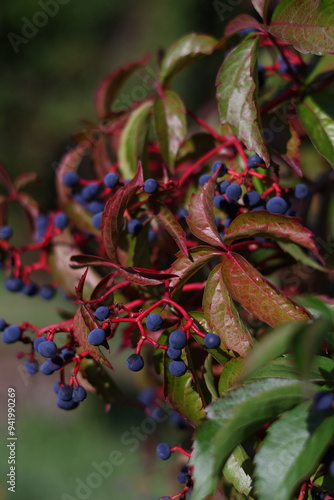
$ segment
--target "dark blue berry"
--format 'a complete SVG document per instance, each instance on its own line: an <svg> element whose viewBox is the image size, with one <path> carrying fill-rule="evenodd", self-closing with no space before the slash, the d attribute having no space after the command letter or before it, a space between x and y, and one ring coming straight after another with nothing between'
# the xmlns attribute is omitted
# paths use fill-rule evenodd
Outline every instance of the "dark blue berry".
<svg viewBox="0 0 334 500"><path fill-rule="evenodd" d="M130 219L132 220L128 221L127 228L129 233L135 235L137 235L140 231L142 228L142 224L140 220L136 219Z"/></svg>
<svg viewBox="0 0 334 500"><path fill-rule="evenodd" d="M79 181L79 175L75 172L69 172L65 173L62 180L63 180L64 185L65 185L68 187L72 187L76 185Z"/></svg>
<svg viewBox="0 0 334 500"><path fill-rule="evenodd" d="M73 401L77 403L82 401L86 399L87 395L87 393L85 389L81 386L75 386L73 389L72 397Z"/></svg>
<svg viewBox="0 0 334 500"><path fill-rule="evenodd" d="M84 187L81 192L82 197L84 201L89 201L96 197L99 193L101 189L101 188L100 184L94 183L84 186Z"/></svg>
<svg viewBox="0 0 334 500"><path fill-rule="evenodd" d="M37 218L36 219L36 240L39 241L43 239L49 223L49 218L47 215L43 214L39 214Z"/></svg>
<svg viewBox="0 0 334 500"><path fill-rule="evenodd" d="M47 300L51 300L55 295L56 291L54 287L50 285L42 285L39 290L39 294L43 299Z"/></svg>
<svg viewBox="0 0 334 500"><path fill-rule="evenodd" d="M160 497L159 500L171 500L171 497L167 496L163 496L165 497Z"/></svg>
<svg viewBox="0 0 334 500"><path fill-rule="evenodd" d="M6 279L4 285L5 283L5 288L9 291L13 293L19 292L23 287L23 281L19 278L12 277Z"/></svg>
<svg viewBox="0 0 334 500"><path fill-rule="evenodd" d="M62 351L62 356L64 360L65 361L66 361L73 358L75 356L75 352L74 349L68 348L64 348Z"/></svg>
<svg viewBox="0 0 334 500"><path fill-rule="evenodd" d="M22 332L21 328L17 325L10 325L3 331L2 338L3 342L8 343L13 343L17 341L21 338Z"/></svg>
<svg viewBox="0 0 334 500"><path fill-rule="evenodd" d="M177 211L176 215L181 219L183 219L187 216L189 215L189 211L185 208L184 207L180 207Z"/></svg>
<svg viewBox="0 0 334 500"><path fill-rule="evenodd" d="M205 183L208 182L211 177L211 175L209 174L204 174L199 177L199 181L198 181L200 186L204 186Z"/></svg>
<svg viewBox="0 0 334 500"><path fill-rule="evenodd" d="M177 349L172 347L169 347L166 352L167 355L170 359L177 360L180 358L182 351L181 349Z"/></svg>
<svg viewBox="0 0 334 500"><path fill-rule="evenodd" d="M228 187L232 184L229 181L225 180L223 181L222 181L217 185L218 189L221 194L225 194L227 187Z"/></svg>
<svg viewBox="0 0 334 500"><path fill-rule="evenodd" d="M314 399L313 400L315 408L318 410L324 411L333 408L334 400L334 394L328 391L319 391L314 395Z"/></svg>
<svg viewBox="0 0 334 500"><path fill-rule="evenodd" d="M7 322L2 318L0 318L0 331L3 331L7 326Z"/></svg>
<svg viewBox="0 0 334 500"><path fill-rule="evenodd" d="M31 375L38 373L39 369L39 365L37 361L35 360L26 359L24 363L24 367L27 373L28 373Z"/></svg>
<svg viewBox="0 0 334 500"><path fill-rule="evenodd" d="M95 200L88 203L87 208L92 214L96 214L104 211L105 206L104 202L103 202L99 200Z"/></svg>
<svg viewBox="0 0 334 500"><path fill-rule="evenodd" d="M283 214L287 211L288 207L288 204L286 200L281 197L277 196L275 196L269 200L266 204L266 208L269 212L274 213Z"/></svg>
<svg viewBox="0 0 334 500"><path fill-rule="evenodd" d="M151 243L155 242L157 237L157 235L155 231L151 226L148 231L148 242Z"/></svg>
<svg viewBox="0 0 334 500"><path fill-rule="evenodd" d="M213 198L213 205L221 210L223 210L225 205L226 205L226 201L224 197L220 194L216 194Z"/></svg>
<svg viewBox="0 0 334 500"><path fill-rule="evenodd" d="M109 188L114 188L117 184L119 182L119 178L117 174L113 173L110 173L106 175L104 179L104 185Z"/></svg>
<svg viewBox="0 0 334 500"><path fill-rule="evenodd" d="M190 478L190 476L188 472L182 472L177 476L177 480L181 483L186 483Z"/></svg>
<svg viewBox="0 0 334 500"><path fill-rule="evenodd" d="M50 375L54 373L54 371L52 367L50 366L49 359L42 364L40 368L40 372L44 374L45 375Z"/></svg>
<svg viewBox="0 0 334 500"><path fill-rule="evenodd" d="M141 370L144 366L144 361L141 355L139 354L133 354L129 356L126 361L126 365L129 370L134 371L136 372Z"/></svg>
<svg viewBox="0 0 334 500"><path fill-rule="evenodd" d="M329 465L329 471L330 475L334 478L334 461L332 461Z"/></svg>
<svg viewBox="0 0 334 500"><path fill-rule="evenodd" d="M186 334L183 330L175 330L170 333L169 337L168 342L170 346L176 349L183 349L186 345L187 341Z"/></svg>
<svg viewBox="0 0 334 500"><path fill-rule="evenodd" d="M155 389L152 387L146 387L140 391L137 397L137 400L141 402L142 404L146 406L150 406L153 402L155 397Z"/></svg>
<svg viewBox="0 0 334 500"><path fill-rule="evenodd" d="M176 412L174 412L170 414L170 420L174 425L180 429L184 429L188 427L189 425L181 416L181 415Z"/></svg>
<svg viewBox="0 0 334 500"><path fill-rule="evenodd" d="M33 345L34 349L38 351L39 346L41 343L46 341L46 338L43 336L39 337L35 338L35 339L33 343Z"/></svg>
<svg viewBox="0 0 334 500"><path fill-rule="evenodd" d="M105 340L106 339L106 335L105 330L100 328L95 328L97 329L93 329L88 335L88 340L92 345L97 346L101 345Z"/></svg>
<svg viewBox="0 0 334 500"><path fill-rule="evenodd" d="M163 318L158 314L154 313L150 313L146 318L146 327L151 331L155 332L161 329L163 324Z"/></svg>
<svg viewBox="0 0 334 500"><path fill-rule="evenodd" d="M95 316L99 321L103 321L109 317L110 311L108 307L106 306L101 306L97 308L94 314L95 314Z"/></svg>
<svg viewBox="0 0 334 500"><path fill-rule="evenodd" d="M60 382L58 381L57 383L56 381L53 385L53 390L57 395L60 388Z"/></svg>
<svg viewBox="0 0 334 500"><path fill-rule="evenodd" d="M158 184L156 180L152 178L148 179L144 182L144 191L149 194L151 194L157 191L158 187Z"/></svg>
<svg viewBox="0 0 334 500"><path fill-rule="evenodd" d="M243 200L246 207L253 207L257 205L260 201L261 199L260 194L256 191L249 191L243 196Z"/></svg>
<svg viewBox="0 0 334 500"><path fill-rule="evenodd" d="M306 198L308 196L309 192L308 186L304 184L299 184L295 186L294 194L296 198L301 200Z"/></svg>
<svg viewBox="0 0 334 500"><path fill-rule="evenodd" d="M93 226L97 229L99 229L101 228L102 218L103 212L102 211L100 212L95 214L92 218L92 222Z"/></svg>
<svg viewBox="0 0 334 500"><path fill-rule="evenodd" d="M172 375L177 376L177 377L182 376L186 373L187 369L187 367L185 363L181 360L173 360L169 365L168 367L169 371Z"/></svg>
<svg viewBox="0 0 334 500"><path fill-rule="evenodd" d="M219 347L221 342L220 338L217 334L213 333L207 333L204 339L204 343L206 347L211 349Z"/></svg>
<svg viewBox="0 0 334 500"><path fill-rule="evenodd" d="M156 449L157 457L162 460L166 460L170 458L171 454L171 450L169 445L167 444L169 443L161 442L163 443L159 443Z"/></svg>
<svg viewBox="0 0 334 500"><path fill-rule="evenodd" d="M8 240L12 237L13 233L13 231L11 227L6 225L1 227L0 228L0 239Z"/></svg>
<svg viewBox="0 0 334 500"><path fill-rule="evenodd" d="M59 388L58 394L58 398L64 401L69 401L72 399L73 387L67 384L66 384Z"/></svg>
<svg viewBox="0 0 334 500"><path fill-rule="evenodd" d="M265 165L263 160L258 154L254 154L254 155L249 156L248 161L247 163L249 168L257 168L262 167Z"/></svg>
<svg viewBox="0 0 334 500"><path fill-rule="evenodd" d="M57 350L58 350L56 345L53 341L49 341L45 340L45 341L39 344L37 349L40 354L45 357L49 358L53 358L57 354Z"/></svg>
<svg viewBox="0 0 334 500"><path fill-rule="evenodd" d="M68 226L69 221L69 217L65 213L61 212L55 215L54 220L55 227L59 229L63 229Z"/></svg>
<svg viewBox="0 0 334 500"><path fill-rule="evenodd" d="M49 359L48 361L48 365L53 371L57 371L58 370L64 366L64 360L61 356L57 355L54 357Z"/></svg>
<svg viewBox="0 0 334 500"><path fill-rule="evenodd" d="M232 218L228 217L229 218L225 218L223 222L223 226L226 228L228 228L233 220Z"/></svg>
<svg viewBox="0 0 334 500"><path fill-rule="evenodd" d="M241 186L238 184L232 183L231 185L226 188L226 192L225 193L229 200L232 201L236 201L240 198L242 191Z"/></svg>
<svg viewBox="0 0 334 500"><path fill-rule="evenodd" d="M79 405L73 400L65 401L61 399L58 398L57 401L57 406L62 409L66 410L70 410L75 408Z"/></svg>
<svg viewBox="0 0 334 500"><path fill-rule="evenodd" d="M37 294L39 290L39 288L37 284L32 282L24 284L24 285L21 290L21 293L27 296L33 296Z"/></svg>
<svg viewBox="0 0 334 500"><path fill-rule="evenodd" d="M227 168L225 163L221 161L216 161L212 164L211 169L212 174L216 173L219 169L219 176L222 176L226 174L227 172Z"/></svg>

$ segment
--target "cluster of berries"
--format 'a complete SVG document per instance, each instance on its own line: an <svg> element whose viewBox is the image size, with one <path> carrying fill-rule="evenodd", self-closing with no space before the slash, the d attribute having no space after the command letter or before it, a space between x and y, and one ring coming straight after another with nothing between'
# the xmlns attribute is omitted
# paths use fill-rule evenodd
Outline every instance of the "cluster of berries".
<svg viewBox="0 0 334 500"><path fill-rule="evenodd" d="M177 477L177 479L180 483L185 485L183 489L177 496L179 498L188 493L190 496L193 485L192 476L192 468L187 466L183 466L180 472ZM186 452L180 447L175 447L171 448L169 444L165 442L162 442L158 444L156 451L157 457L161 460L166 460L170 458L172 453L176 451L180 451L189 458L190 454ZM158 500L171 500L171 497L165 496Z"/></svg>

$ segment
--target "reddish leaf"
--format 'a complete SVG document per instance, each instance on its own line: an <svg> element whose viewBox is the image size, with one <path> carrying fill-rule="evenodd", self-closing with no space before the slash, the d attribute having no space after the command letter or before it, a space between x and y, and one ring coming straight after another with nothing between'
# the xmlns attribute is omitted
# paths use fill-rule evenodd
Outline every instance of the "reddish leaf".
<svg viewBox="0 0 334 500"><path fill-rule="evenodd" d="M91 345L88 341L88 335L90 331L96 328L100 328L99 323L95 321L94 316L82 305L76 312L74 318L74 329L73 333L76 340L82 348L90 354L94 360L105 365L110 368L112 368L110 363L100 351L98 347Z"/></svg>
<svg viewBox="0 0 334 500"><path fill-rule="evenodd" d="M85 271L81 276L77 286L75 288L76 295L78 299L83 301L83 291L86 278L87 274L89 270L89 267L87 267Z"/></svg>
<svg viewBox="0 0 334 500"><path fill-rule="evenodd" d="M39 175L35 172L25 172L23 173L18 175L15 180L14 183L15 189L18 190L24 187L29 183L33 183L40 180Z"/></svg>
<svg viewBox="0 0 334 500"><path fill-rule="evenodd" d="M217 97L221 123L228 123L231 127L234 134L245 143L246 147L251 151L255 151L265 162L269 167L270 159L263 138L261 134L260 117L257 107L256 98L256 87L254 76L257 71L257 58L259 46L259 36L242 42L231 52L227 56L218 72L216 84L217 86Z"/></svg>
<svg viewBox="0 0 334 500"><path fill-rule="evenodd" d="M301 306L295 303L284 295L282 291L270 282L247 261L241 256L230 251L224 258L222 265L222 272L223 280L227 288L233 299L241 304L243 308L255 317L273 327L278 326L293 321L306 321L310 319L309 313Z"/></svg>
<svg viewBox="0 0 334 500"><path fill-rule="evenodd" d="M202 267L217 255L221 254L211 247L199 246L189 250L190 257L185 256L181 251L176 254L177 258L171 266L170 271L173 274L178 276L171 279L170 284L173 296L178 290L182 289L183 285Z"/></svg>
<svg viewBox="0 0 334 500"><path fill-rule="evenodd" d="M124 65L116 69L111 73L102 79L95 93L94 104L96 115L101 119L113 116L115 113L111 111L111 106L119 91L129 77L139 68L146 65L151 57L148 54L141 59Z"/></svg>
<svg viewBox="0 0 334 500"><path fill-rule="evenodd" d="M81 285L78 284L82 278L82 271L73 268L71 264L71 258L73 254L79 251L69 230L66 230L58 235L54 236L52 250L48 255L48 263L51 267L54 278L61 286L65 292L67 294L71 297L75 297L75 287L78 286L80 290ZM84 299L86 300L101 278L94 270L90 269L86 277Z"/></svg>
<svg viewBox="0 0 334 500"><path fill-rule="evenodd" d="M282 0L276 8L273 14L270 25L268 29L273 35L287 43L292 44L299 52L316 54L318 55L334 53L334 5L332 0Z"/></svg>
<svg viewBox="0 0 334 500"><path fill-rule="evenodd" d="M9 194L11 194L15 193L15 190L12 182L7 172L7 171L1 161L0 163L0 182L7 190Z"/></svg>
<svg viewBox="0 0 334 500"><path fill-rule="evenodd" d="M187 241L185 232L168 207L159 201L152 201L151 205L153 210L153 213L156 218L163 226L169 233L173 238L183 253L188 257Z"/></svg>
<svg viewBox="0 0 334 500"><path fill-rule="evenodd" d="M67 187L63 184L63 176L68 172L76 172L85 156L91 155L92 144L88 141L80 143L72 150L64 155L61 161L58 169L56 173L56 183L59 202L62 209L69 217L81 230L89 232L96 235L100 235L100 231L93 226L92 221L92 215L81 205L73 199L71 188Z"/></svg>
<svg viewBox="0 0 334 500"><path fill-rule="evenodd" d="M112 272L103 277L93 290L91 295L90 300L94 300L99 299L110 289L114 282L116 275L117 277L117 272ZM109 293L106 299L99 301L99 305L105 305L109 306L109 305L113 304L113 293Z"/></svg>
<svg viewBox="0 0 334 500"><path fill-rule="evenodd" d="M119 263L117 252L117 247L120 229L121 224L124 212L132 198L137 192L139 187L143 185L144 181L142 168L140 162L136 173L132 180L122 187L118 189L114 196L111 197L107 202L103 212L101 228L102 238L107 254L114 263Z"/></svg>
<svg viewBox="0 0 334 500"><path fill-rule="evenodd" d="M191 197L188 209L189 209L189 214L186 218L187 223L191 231L195 236L209 244L217 246L223 246L216 225L214 215L213 197L216 186L216 180L219 173L217 170L217 173L211 176L211 177L197 193L193 193Z"/></svg>
<svg viewBox="0 0 334 500"><path fill-rule="evenodd" d="M292 121L288 121L291 136L286 145L286 152L281 154L282 158L287 162L300 177L303 175L300 164L299 149L301 142L300 138L294 125Z"/></svg>
<svg viewBox="0 0 334 500"><path fill-rule="evenodd" d="M160 79L163 85L166 85L171 78L186 66L195 60L205 55L211 54L215 49L218 43L218 40L207 35L192 33L183 37L174 43L167 51L162 61L160 71Z"/></svg>
<svg viewBox="0 0 334 500"><path fill-rule="evenodd" d="M88 255L75 255L71 257L71 267L75 269L85 267L88 265L107 266L117 269L118 274L122 276L125 279L134 283L142 285L157 285L162 283L166 280L172 278L176 275L169 273L165 273L148 269L124 267L119 264L116 264L106 259Z"/></svg>
<svg viewBox="0 0 334 500"><path fill-rule="evenodd" d="M144 101L139 107L132 112L125 127L123 128L120 139L120 143L118 151L118 156L119 168L124 178L131 178L134 174L139 161L144 163L145 157L145 146L147 139L150 123L153 103L150 101Z"/></svg>
<svg viewBox="0 0 334 500"><path fill-rule="evenodd" d="M178 152L179 148L185 137L187 129L186 125L186 110L183 101L175 91L166 90L162 96L155 97L154 106L154 121L156 133L159 143L162 156L169 167L173 170L175 159Z"/></svg>
<svg viewBox="0 0 334 500"><path fill-rule="evenodd" d="M277 240L292 241L312 251L321 261L323 260L320 255L313 239L313 233L298 222L298 219L270 213L265 211L253 211L242 214L234 219L227 230L224 239L224 243L229 244L237 239L253 237L254 236L270 238Z"/></svg>
<svg viewBox="0 0 334 500"><path fill-rule="evenodd" d="M205 289L203 299L203 305L204 315L211 331L219 335L221 339L224 348L231 350L237 353L241 356L245 356L252 344L253 340L247 328L242 321L227 289L222 279L221 264L218 264L209 275Z"/></svg>
<svg viewBox="0 0 334 500"><path fill-rule="evenodd" d="M262 30L260 23L253 17L247 14L240 14L234 18L229 22L225 28L224 32L224 36L227 37L240 30L253 28L255 29Z"/></svg>
<svg viewBox="0 0 334 500"><path fill-rule="evenodd" d="M262 17L262 19L266 20L267 13L269 2L269 0L251 0L253 6L261 17Z"/></svg>

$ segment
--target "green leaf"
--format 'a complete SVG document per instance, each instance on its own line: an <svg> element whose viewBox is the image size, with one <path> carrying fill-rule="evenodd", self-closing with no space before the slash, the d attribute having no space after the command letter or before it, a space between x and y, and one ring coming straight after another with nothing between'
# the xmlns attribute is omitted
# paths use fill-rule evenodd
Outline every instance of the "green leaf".
<svg viewBox="0 0 334 500"><path fill-rule="evenodd" d="M256 89L256 84L254 78L255 71L257 71L257 58L259 46L259 36L242 42L231 52L227 56L218 72L216 86L217 84L217 97L221 123L228 123L231 127L234 134L245 143L246 147L251 151L255 151L265 162L269 167L270 159L261 133L260 116L257 108Z"/></svg>
<svg viewBox="0 0 334 500"><path fill-rule="evenodd" d="M221 247L223 246L215 221L213 199L216 186L216 179L219 174L218 170L204 185L197 193L192 193L188 208L189 214L186 218L187 223L191 232L200 239L212 245Z"/></svg>
<svg viewBox="0 0 334 500"><path fill-rule="evenodd" d="M328 95L325 94L319 95L313 96L308 96L302 102L297 105L297 109L298 115L311 141L320 154L325 157L328 162L333 166L334 164L334 109Z"/></svg>
<svg viewBox="0 0 334 500"><path fill-rule="evenodd" d="M226 232L224 239L224 244L229 244L237 239L243 238L247 238L255 236L268 238L280 241L290 241L309 249L322 261L313 238L313 233L302 225L294 218L284 216L263 211L251 211L240 215L232 221Z"/></svg>
<svg viewBox="0 0 334 500"><path fill-rule="evenodd" d="M54 279L60 284L65 293L71 297L75 297L75 289L79 282L82 276L82 270L71 268L71 258L74 253L79 252L79 248L75 244L74 240L69 230L64 230L63 232L53 237L52 251L48 255L48 264L50 265ZM92 292L99 282L101 278L94 270L90 269L85 280L85 285L84 296L87 300Z"/></svg>
<svg viewBox="0 0 334 500"><path fill-rule="evenodd" d="M321 55L334 53L334 5L332 0L282 0L276 8L273 13L268 31L281 40L294 46L300 52Z"/></svg>
<svg viewBox="0 0 334 500"><path fill-rule="evenodd" d="M167 206L159 201L158 200L150 202L150 207L152 208L154 217L156 218L169 233L179 247L182 253L187 257L189 255L187 247L187 240L185 232L173 214Z"/></svg>
<svg viewBox="0 0 334 500"><path fill-rule="evenodd" d="M327 272L329 271L324 267L319 264L313 259L306 254L299 246L294 243L290 242L278 241L278 245L282 248L283 251L291 255L295 259L305 265L313 268L320 271Z"/></svg>
<svg viewBox="0 0 334 500"><path fill-rule="evenodd" d="M168 367L171 361L165 354L164 357L164 383L165 395L172 407L186 419L192 426L197 427L205 415L203 406L203 402L189 370L182 377L174 377L169 371Z"/></svg>
<svg viewBox="0 0 334 500"><path fill-rule="evenodd" d="M152 101L145 101L135 110L131 114L128 121L121 134L120 139L120 144L118 154L119 169L125 179L132 178L135 173L139 161L144 162L145 145L148 133L150 123L152 107Z"/></svg>
<svg viewBox="0 0 334 500"><path fill-rule="evenodd" d="M305 80L305 84L308 85L311 83L314 83L314 81L322 80L326 77L331 75L334 70L334 55L325 55L327 56L320 57L316 65L312 67L310 73L306 76Z"/></svg>
<svg viewBox="0 0 334 500"><path fill-rule="evenodd" d="M181 251L176 254L176 259L173 263L170 269L171 274L174 274L178 276L171 279L170 286L172 289L172 295L175 295L176 292L182 289L183 285L199 270L206 264L216 256L220 254L211 247L199 246L189 249L189 258Z"/></svg>
<svg viewBox="0 0 334 500"><path fill-rule="evenodd" d="M239 358L234 358L227 362L222 371L219 379L218 390L218 395L223 395L227 391L235 386L240 378L241 374L242 374L245 361L243 358L237 357Z"/></svg>
<svg viewBox="0 0 334 500"><path fill-rule="evenodd" d="M254 375L257 370L273 358L276 358L289 351L292 340L298 332L303 332L305 325L297 323L289 323L275 329L259 342L249 354L245 360L245 363L242 375L244 379Z"/></svg>
<svg viewBox="0 0 334 500"><path fill-rule="evenodd" d="M233 484L234 487L241 493L248 496L250 494L252 487L252 478L251 476L252 462L242 446L237 446L233 453L230 456L225 465L223 469L223 474L226 479Z"/></svg>
<svg viewBox="0 0 334 500"><path fill-rule="evenodd" d="M240 318L239 314L223 281L221 270L221 264L218 264L209 275L205 289L203 299L203 306L204 314L209 326L210 330L219 335L223 345L226 349L231 350L242 356L246 354L253 343L253 340L247 328Z"/></svg>
<svg viewBox="0 0 334 500"><path fill-rule="evenodd" d="M154 120L156 133L163 158L171 170L174 170L175 159L179 150L179 148L185 137L187 129L186 116L186 110L183 102L179 95L174 91L166 90L162 96L155 97L154 106Z"/></svg>
<svg viewBox="0 0 334 500"><path fill-rule="evenodd" d="M219 41L211 36L193 33L192 33L183 37L174 43L167 51L161 63L160 74L160 80L163 85L166 86L171 78L187 65L205 55L210 55L215 49Z"/></svg>
<svg viewBox="0 0 334 500"><path fill-rule="evenodd" d="M88 311L86 307L81 306L76 312L74 319L74 327L73 334L75 339L81 347L91 355L94 360L105 365L109 368L113 368L110 363L101 352L99 348L93 345L88 342L88 335L90 331L101 326L97 323L92 313Z"/></svg>
<svg viewBox="0 0 334 500"><path fill-rule="evenodd" d="M141 59L132 62L115 69L112 73L103 78L96 90L94 98L94 106L97 117L101 119L109 118L118 114L111 111L111 106L118 93L127 80L134 72L148 63L150 56L147 55Z"/></svg>
<svg viewBox="0 0 334 500"><path fill-rule="evenodd" d="M203 377L207 388L211 395L213 400L217 399L218 396L214 380L214 378L212 370L212 357L209 353L205 360L204 364Z"/></svg>
<svg viewBox="0 0 334 500"><path fill-rule="evenodd" d="M334 436L334 415L328 415L328 412L322 412L313 410L309 402L305 402L286 413L269 427L267 434L261 447L255 457L256 471L255 489L259 500L267 500L269 490L271 500L290 500L293 493L303 480L314 473L321 458Z"/></svg>
<svg viewBox="0 0 334 500"><path fill-rule="evenodd" d="M194 478L195 482L192 496L193 500L203 500L214 491L221 477L221 471L231 454L240 443L267 422L275 418L281 413L301 402L303 395L303 384L293 380L275 379L264 379L227 392L224 397L217 400L206 408L209 421L205 421L196 434L194 449L190 462L194 467ZM204 471L202 468L204 460L206 464Z"/></svg>
<svg viewBox="0 0 334 500"><path fill-rule="evenodd" d="M103 212L101 227L102 238L107 254L112 261L116 263L119 263L117 252L117 248L120 230L124 212L131 200L142 186L144 181L142 168L140 162L139 164L135 176L125 185L118 189L114 196L110 197L107 202Z"/></svg>
<svg viewBox="0 0 334 500"><path fill-rule="evenodd" d="M250 314L271 326L278 326L293 321L306 321L310 318L310 314L301 306L284 295L282 291L269 281L260 273L245 259L241 256L230 251L224 258L222 265L222 274L224 282L233 299L240 303Z"/></svg>

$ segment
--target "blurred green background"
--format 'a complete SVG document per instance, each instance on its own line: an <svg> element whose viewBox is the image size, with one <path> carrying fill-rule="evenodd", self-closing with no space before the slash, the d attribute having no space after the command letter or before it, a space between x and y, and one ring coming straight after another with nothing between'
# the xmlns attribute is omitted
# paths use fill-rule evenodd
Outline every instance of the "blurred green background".
<svg viewBox="0 0 334 500"><path fill-rule="evenodd" d="M0 158L12 177L24 171L36 171L44 183L29 191L40 200L43 209L54 208L56 202L53 185L55 166L68 146L72 132L81 129L81 119L94 119L93 104L94 91L100 79L119 65L151 52L150 75L154 72L157 50L166 48L178 38L192 31L221 36L224 23L241 11L244 3L250 9L250 2L217 2L205 2L198 0L155 2L151 0L132 1L74 0L17 0L2 3L2 58L0 88ZM159 424L156 431L141 443L137 451L131 453L120 441L120 436L134 425L140 425L145 417L138 411L115 407L106 415L102 401L90 394L88 401L74 412L64 412L56 407L52 386L57 376L46 377L42 375L27 377L22 369L23 362L15 357L16 347L1 346L0 359L1 435L0 500L12 497L7 490L6 413L7 387L15 387L17 394L17 476L16 499L52 500L90 498L97 500L112 498L154 500L163 495L175 494L181 489L176 477L182 463L176 455L166 464L155 458L154 448L162 439L178 445L184 435L169 423ZM6 293L0 286L0 316L13 323L29 321L41 327L59 320L55 307L73 307L59 297L50 304L38 298L31 299ZM194 110L214 96L214 79L222 57L218 54L213 56L210 64L199 62L175 80L175 88L181 92L188 106ZM92 463L107 461L111 450L120 450L125 462L98 486L76 496L75 490L79 479L85 483L95 470ZM140 380L123 370L126 354L115 354L111 356L112 363L116 365L115 378L125 391L134 394L140 389ZM138 86L148 75L144 70L132 84Z"/></svg>

